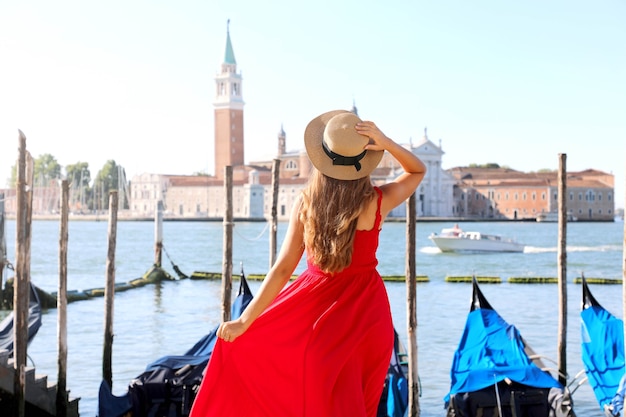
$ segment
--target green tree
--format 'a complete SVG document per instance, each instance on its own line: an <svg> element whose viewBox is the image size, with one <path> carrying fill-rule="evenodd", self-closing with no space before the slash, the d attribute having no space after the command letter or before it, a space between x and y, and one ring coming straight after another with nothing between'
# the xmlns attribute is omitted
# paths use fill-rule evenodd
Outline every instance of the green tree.
<svg viewBox="0 0 626 417"><path fill-rule="evenodd" d="M70 184L71 196L70 196L73 207L80 203L80 210L91 207L92 193L90 188L91 178L91 174L89 168L89 164L86 162L76 162L78 163L68 165L65 167L66 177Z"/></svg>
<svg viewBox="0 0 626 417"><path fill-rule="evenodd" d="M38 184L46 185L52 180L56 180L61 178L61 165L57 161L55 157L50 154L44 154L37 157L34 161L34 173L35 183Z"/></svg>
<svg viewBox="0 0 626 417"><path fill-rule="evenodd" d="M89 187L91 180L91 174L89 168L89 164L86 162L76 162L78 163L67 165L65 168L66 173L66 177L70 184L74 185L81 187Z"/></svg>
<svg viewBox="0 0 626 417"><path fill-rule="evenodd" d="M15 188L16 183L17 179L17 164L14 164L11 169L11 175L9 179L8 180L7 186L8 186L11 188Z"/></svg>
<svg viewBox="0 0 626 417"><path fill-rule="evenodd" d="M121 165L117 165L114 160L108 160L104 165L97 175L94 182L94 190L96 190L97 198L95 204L103 209L108 209L109 201L109 192L113 190L118 190L119 205L119 209L129 209L128 192L128 183L127 185L125 170Z"/></svg>
<svg viewBox="0 0 626 417"><path fill-rule="evenodd" d="M49 154L44 154L34 159L34 167L33 171L34 179L34 185L41 187L48 186L51 180L56 180L61 178L61 166L53 155ZM17 180L17 162L12 167L11 171L10 186L14 187Z"/></svg>
<svg viewBox="0 0 626 417"><path fill-rule="evenodd" d="M480 164L473 163L469 164L470 169L471 168L486 168L491 169L496 168L500 168L500 165L496 163L490 163Z"/></svg>

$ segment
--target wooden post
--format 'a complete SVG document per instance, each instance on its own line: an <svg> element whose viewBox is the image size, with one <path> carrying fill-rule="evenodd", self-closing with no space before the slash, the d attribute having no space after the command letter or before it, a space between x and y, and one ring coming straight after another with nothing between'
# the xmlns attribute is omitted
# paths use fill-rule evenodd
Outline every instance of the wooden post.
<svg viewBox="0 0 626 417"><path fill-rule="evenodd" d="M5 220L5 197L4 193L0 192L0 309L4 309L4 271L7 264L7 248L6 243Z"/></svg>
<svg viewBox="0 0 626 417"><path fill-rule="evenodd" d="M68 399L67 394L67 354L68 350L67 341L67 270L68 236L69 198L69 185L68 180L63 180L61 184L61 212L59 246L59 283L57 295L57 308L58 314L57 331L58 353L58 371L57 384L56 407L56 416L66 416Z"/></svg>
<svg viewBox="0 0 626 417"><path fill-rule="evenodd" d="M160 268L162 264L163 232L163 205L162 200L159 200L157 204L155 215L155 265Z"/></svg>
<svg viewBox="0 0 626 417"><path fill-rule="evenodd" d="M113 332L114 301L115 279L115 257L117 224L118 200L118 194L116 190L112 190L109 194L109 213L108 236L108 248L106 266L106 281L104 297L105 301L104 347L103 352L103 378L112 390L112 354Z"/></svg>
<svg viewBox="0 0 626 417"><path fill-rule="evenodd" d="M26 136L19 130L19 149L16 190L17 198L16 229L16 260L14 286L14 315L15 319L14 330L14 409L16 417L23 417L25 413L25 372L27 357L28 329L28 314L30 287L30 252L32 205L33 161L32 157L26 150Z"/></svg>
<svg viewBox="0 0 626 417"><path fill-rule="evenodd" d="M274 265L276 259L277 245L277 211L279 188L280 159L273 159L272 176L272 203L270 224L269 249L269 269Z"/></svg>
<svg viewBox="0 0 626 417"><path fill-rule="evenodd" d="M567 365L566 349L567 331L567 253L566 249L567 241L567 205L566 201L567 185L566 154L559 154L558 189L558 243L557 252L558 274L559 298L558 344L557 346L558 358L559 380L563 385L566 385Z"/></svg>
<svg viewBox="0 0 626 417"><path fill-rule="evenodd" d="M232 166L225 166L224 171L224 190L225 202L223 222L224 229L223 242L222 288L222 321L230 321L232 285L232 251L233 229L233 220L232 193L233 179Z"/></svg>
<svg viewBox="0 0 626 417"><path fill-rule="evenodd" d="M406 206L406 228L406 275L407 297L407 326L408 344L407 348L409 368L408 381L408 389L409 393L408 402L408 416L413 417L420 416L417 356L418 349L417 344L417 321L416 298L416 261L415 257L416 251L416 197L414 192L407 201Z"/></svg>

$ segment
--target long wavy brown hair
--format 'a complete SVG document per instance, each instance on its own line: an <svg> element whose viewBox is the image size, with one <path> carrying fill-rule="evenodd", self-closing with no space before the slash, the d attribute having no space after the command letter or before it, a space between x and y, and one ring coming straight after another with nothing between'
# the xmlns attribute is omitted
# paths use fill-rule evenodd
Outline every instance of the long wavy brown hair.
<svg viewBox="0 0 626 417"><path fill-rule="evenodd" d="M369 176L355 180L339 180L326 176L314 168L308 184L303 193L302 203L300 213L300 219L304 226L304 241L308 258L323 271L331 273L338 272L350 265L352 259L354 239L358 218L367 205L376 194Z"/></svg>

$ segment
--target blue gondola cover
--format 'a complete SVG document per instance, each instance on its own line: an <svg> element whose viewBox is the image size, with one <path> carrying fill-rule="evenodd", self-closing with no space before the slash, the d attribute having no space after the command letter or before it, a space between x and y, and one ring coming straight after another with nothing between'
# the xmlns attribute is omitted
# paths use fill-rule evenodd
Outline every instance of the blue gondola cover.
<svg viewBox="0 0 626 417"><path fill-rule="evenodd" d="M592 298L592 302L583 309L581 313L582 324L581 322L582 359L591 388L592 387L601 409L613 404L613 415L619 415L623 406L622 399L615 397L625 372L624 349L624 336L623 321L615 317Z"/></svg>
<svg viewBox="0 0 626 417"><path fill-rule="evenodd" d="M562 388L561 384L548 373L543 371L532 362L524 351L524 342L517 328L504 321L495 310L488 308L479 308L471 311L468 315L465 327L459 346L454 355L451 371L451 388L449 394L444 398L447 405L451 395L459 393L476 391L491 386L507 378L518 383L537 388Z"/></svg>

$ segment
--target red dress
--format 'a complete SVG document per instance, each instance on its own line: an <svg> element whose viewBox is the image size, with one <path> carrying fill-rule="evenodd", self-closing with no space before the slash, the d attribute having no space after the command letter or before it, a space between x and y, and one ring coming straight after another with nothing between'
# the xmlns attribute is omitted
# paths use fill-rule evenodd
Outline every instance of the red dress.
<svg viewBox="0 0 626 417"><path fill-rule="evenodd" d="M381 219L380 212L381 192L378 188L378 206L375 224L372 230L356 232L352 264L341 272L331 276L309 263L307 269L280 293L274 301L253 323L245 333L231 343L218 340L208 365L190 417L256 416L261 417L375 417L393 347L393 325L387 293L377 269L376 253Z"/></svg>

